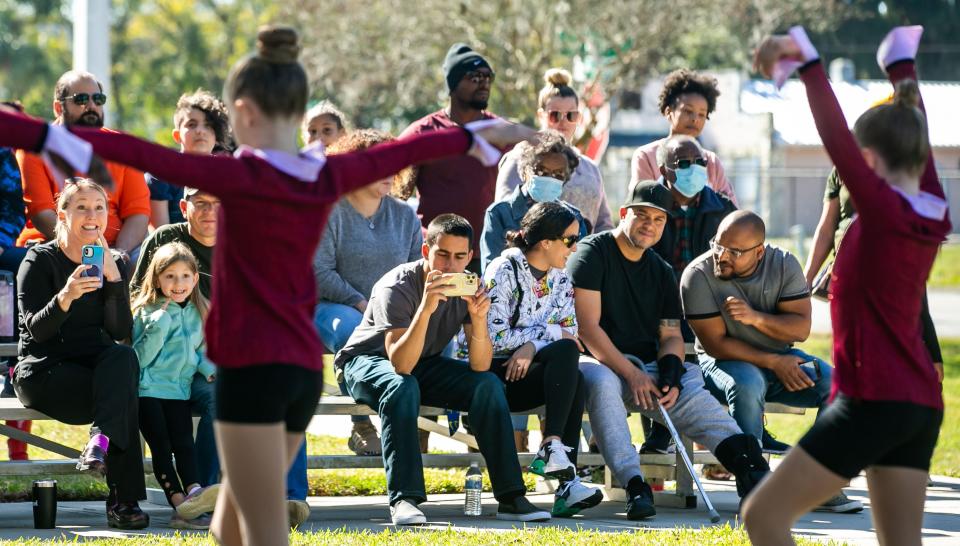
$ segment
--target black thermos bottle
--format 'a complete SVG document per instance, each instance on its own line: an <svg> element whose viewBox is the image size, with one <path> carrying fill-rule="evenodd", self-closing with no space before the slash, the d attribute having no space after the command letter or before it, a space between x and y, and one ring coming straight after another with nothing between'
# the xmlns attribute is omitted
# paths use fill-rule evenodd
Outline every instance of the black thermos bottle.
<svg viewBox="0 0 960 546"><path fill-rule="evenodd" d="M34 524L36 529L51 529L55 528L56 522L57 498L57 484L56 480L39 480L33 482L33 506Z"/></svg>

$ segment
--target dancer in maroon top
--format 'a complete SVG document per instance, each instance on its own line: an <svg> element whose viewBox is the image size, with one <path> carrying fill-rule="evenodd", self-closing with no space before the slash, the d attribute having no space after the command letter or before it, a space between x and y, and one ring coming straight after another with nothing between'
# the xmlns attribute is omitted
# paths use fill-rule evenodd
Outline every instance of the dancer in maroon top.
<svg viewBox="0 0 960 546"><path fill-rule="evenodd" d="M899 27L887 34L876 57L896 88L893 103L871 108L857 120L851 136L817 53L801 27L794 27L787 36L768 37L756 51L756 65L764 75L773 75L780 83L798 66L819 133L830 156L857 205L859 215L849 228L835 263L831 291L835 366L832 404L775 471L746 501L743 518L752 541L757 544L793 544L789 531L795 521L865 469L879 544L920 545L927 473L943 416L943 402L937 374L922 339L919 315L926 282L939 247L950 230L947 207L934 167L913 61L923 27Z"/></svg>
<svg viewBox="0 0 960 546"><path fill-rule="evenodd" d="M311 262L330 208L342 194L392 174L413 163L467 152L494 166L499 158L494 146L504 147L534 135L531 129L498 121L436 132L384 144L362 152L326 157L313 148L298 154L296 138L308 97L307 76L297 60L299 49L295 30L270 26L259 31L258 52L236 63L226 81L224 94L240 149L235 157L186 155L125 135L76 130L76 134L90 142L98 155L145 170L171 183L197 188L221 198L211 308L206 327L209 358L219 366L216 430L224 476L211 531L222 544L272 545L288 543L287 515L284 500L284 473L301 442L318 400L321 384L321 348L312 320L316 296ZM22 116L0 113L0 140L5 145L62 155L80 172L90 165L90 147L78 146L75 138L64 130Z"/></svg>

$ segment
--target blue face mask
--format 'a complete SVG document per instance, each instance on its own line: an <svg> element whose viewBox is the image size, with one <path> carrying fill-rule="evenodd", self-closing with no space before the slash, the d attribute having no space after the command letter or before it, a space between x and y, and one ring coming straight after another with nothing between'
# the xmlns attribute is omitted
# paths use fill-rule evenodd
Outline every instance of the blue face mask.
<svg viewBox="0 0 960 546"><path fill-rule="evenodd" d="M674 188L686 197L691 198L695 197L706 185L708 177L707 174L707 168L701 165L693 164L688 168L675 170L676 176L676 180L673 184Z"/></svg>
<svg viewBox="0 0 960 546"><path fill-rule="evenodd" d="M550 177L537 175L533 177L526 185L527 192L534 201L541 202L552 202L558 200L563 190L563 182L558 179Z"/></svg>

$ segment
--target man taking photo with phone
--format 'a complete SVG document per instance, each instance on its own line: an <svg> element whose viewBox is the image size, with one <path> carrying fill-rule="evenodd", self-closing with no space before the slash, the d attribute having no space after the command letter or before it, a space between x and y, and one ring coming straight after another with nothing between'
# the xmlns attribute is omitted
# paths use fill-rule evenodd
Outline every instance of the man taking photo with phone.
<svg viewBox="0 0 960 546"><path fill-rule="evenodd" d="M721 402L729 406L730 413L744 432L760 439L763 428L764 402L775 402L795 407L824 409L827 404L831 386L832 367L824 361L794 348L793 344L806 340L810 332L812 311L809 290L799 261L786 250L765 243L765 224L759 216L749 211L737 211L728 215L720 224L709 250L692 261L681 276L681 293L684 315L696 335L696 349L707 389ZM817 510L832 512L857 512L863 509L860 501L850 500L841 492Z"/></svg>
<svg viewBox="0 0 960 546"><path fill-rule="evenodd" d="M382 444L392 522L396 525L421 525L427 520L417 505L426 501L422 462L419 446L417 421L421 404L469 412L472 430L489 469L494 495L499 502L498 519L521 521L542 521L550 519L550 513L537 508L527 500L514 444L508 404L501 379L489 371L493 350L486 322L491 303L482 287L471 296L455 296L455 277L462 273L472 258L473 229L464 217L445 213L430 221L422 249L423 259L395 267L374 285L362 321L335 359L335 366L352 398L378 411L382 424ZM469 350L469 362L447 358L441 353L463 326Z"/></svg>

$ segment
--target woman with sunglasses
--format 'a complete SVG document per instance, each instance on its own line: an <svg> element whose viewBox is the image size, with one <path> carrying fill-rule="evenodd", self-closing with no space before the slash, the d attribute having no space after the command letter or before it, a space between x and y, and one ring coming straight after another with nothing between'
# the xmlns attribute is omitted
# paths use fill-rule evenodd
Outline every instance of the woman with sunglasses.
<svg viewBox="0 0 960 546"><path fill-rule="evenodd" d="M568 71L552 67L544 75L545 85L539 93L537 117L541 130L551 130L559 132L571 144L581 119L578 94L570 85L572 78ZM614 227L607 202L600 170L596 164L573 147L578 153L579 162L563 189L560 198L576 207L587 221L588 232L603 231ZM522 182L519 166L519 150L515 149L502 157L498 173L495 201L505 200Z"/></svg>
<svg viewBox="0 0 960 546"><path fill-rule="evenodd" d="M716 79L709 76L685 69L678 69L667 75L659 97L659 110L671 125L668 137L643 145L635 151L631 160L631 184L644 180L660 178L660 164L657 159L659 148L673 135L685 135L695 138L699 138L710 115L716 107L716 100L720 93ZM715 191L724 195L737 204L733 188L727 178L717 155L713 151L704 150L708 177L708 185Z"/></svg>
<svg viewBox="0 0 960 546"><path fill-rule="evenodd" d="M507 233L509 247L487 267L483 278L492 302L487 321L495 352L490 369L505 383L507 400L511 411L525 411L544 405L546 414L544 436L536 455L528 469L537 475L559 480L552 516L569 517L600 502L603 494L580 483L576 475L575 463L585 400L585 393L578 364L581 346L578 340L572 283L566 272L566 262L580 237L580 225L572 211L561 203L547 202L534 205L523 217L519 230Z"/></svg>

